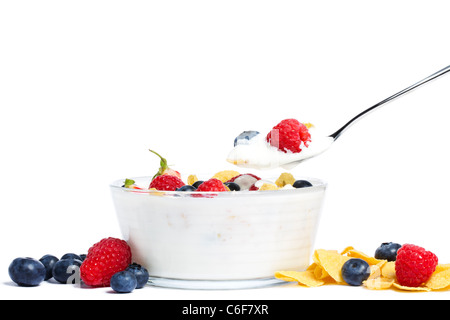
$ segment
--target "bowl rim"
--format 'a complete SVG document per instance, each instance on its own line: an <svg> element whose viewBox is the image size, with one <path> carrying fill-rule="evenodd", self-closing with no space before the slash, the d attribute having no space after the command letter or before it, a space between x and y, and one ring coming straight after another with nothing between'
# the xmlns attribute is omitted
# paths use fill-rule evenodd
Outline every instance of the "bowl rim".
<svg viewBox="0 0 450 320"><path fill-rule="evenodd" d="M170 191L158 190L140 189L126 188L123 186L125 179L120 179L112 181L109 185L112 190L119 190L125 192L130 192L134 194L146 194L158 196L169 196L182 197L197 198L194 196L198 194L198 198L207 198L210 196L215 198L220 197L220 198L225 197L260 196L286 195L299 194L304 194L322 190L325 190L328 185L326 181L320 178L316 178L303 176L296 180L307 180L313 183L313 187L299 188L292 188L281 190L274 190L252 191L247 190L239 191L220 192L214 191ZM145 179L150 182L152 177L148 176L141 176L137 177L131 177L126 179L139 180ZM276 179L267 178L263 181L275 181Z"/></svg>

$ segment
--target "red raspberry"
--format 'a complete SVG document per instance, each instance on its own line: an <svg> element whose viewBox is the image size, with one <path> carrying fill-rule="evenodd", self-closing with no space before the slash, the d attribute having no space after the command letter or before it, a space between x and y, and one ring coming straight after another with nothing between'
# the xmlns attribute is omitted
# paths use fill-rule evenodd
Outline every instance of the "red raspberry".
<svg viewBox="0 0 450 320"><path fill-rule="evenodd" d="M400 285L411 287L418 287L427 281L431 276L435 270L438 263L438 259L436 255L429 251L427 251L423 248L412 244L404 244L397 252L397 256L395 265L396 275L398 281Z"/></svg>
<svg viewBox="0 0 450 320"><path fill-rule="evenodd" d="M214 192L221 192L228 191L224 184L219 180L214 178L213 178L211 179L210 179L201 183L197 189L197 191L209 192L213 191Z"/></svg>
<svg viewBox="0 0 450 320"><path fill-rule="evenodd" d="M183 181L179 178L175 176L171 175L162 175L155 177L151 182L148 188L156 188L157 190L168 191L175 191L176 189L181 187L185 185Z"/></svg>
<svg viewBox="0 0 450 320"><path fill-rule="evenodd" d="M281 151L286 153L289 151L296 153L301 152L301 146L302 142L307 148L311 140L311 136L306 126L295 119L285 119L275 126L267 135L266 140L271 145L277 147Z"/></svg>
<svg viewBox="0 0 450 320"><path fill-rule="evenodd" d="M87 255L80 268L80 276L84 283L90 286L109 286L111 277L116 273L125 270L131 262L131 250L126 241L120 239L109 237L102 240L92 246L88 251Z"/></svg>

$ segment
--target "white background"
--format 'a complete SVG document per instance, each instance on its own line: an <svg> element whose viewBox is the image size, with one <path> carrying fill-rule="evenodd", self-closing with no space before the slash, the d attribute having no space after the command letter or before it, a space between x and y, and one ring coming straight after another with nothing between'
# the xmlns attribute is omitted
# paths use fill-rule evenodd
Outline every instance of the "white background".
<svg viewBox="0 0 450 320"><path fill-rule="evenodd" d="M9 280L7 269L14 257L27 256L38 258L48 253L60 256L67 252L84 253L94 243L107 236L121 237L111 200L109 182L131 176L154 175L159 160L146 149L152 148L168 158L170 164L185 175L234 168L225 161L235 136L245 129L265 130L287 117L313 123L326 134L331 134L356 114L392 94L450 64L450 24L447 1L117 1L4 1L0 3L0 130L1 137L0 200L0 298L49 299L334 299L449 299L449 292L408 293L339 286L305 289L293 286L233 291L198 291L146 288L127 295L112 294L108 288L88 290L47 283L35 288L19 288ZM371 114L350 128L326 153L297 167L293 174L325 178L329 186L315 248L341 250L349 244L371 255L382 242L414 243L435 252L442 263L450 263L450 186L449 154L450 76L444 76ZM256 172L263 176L279 172Z"/></svg>

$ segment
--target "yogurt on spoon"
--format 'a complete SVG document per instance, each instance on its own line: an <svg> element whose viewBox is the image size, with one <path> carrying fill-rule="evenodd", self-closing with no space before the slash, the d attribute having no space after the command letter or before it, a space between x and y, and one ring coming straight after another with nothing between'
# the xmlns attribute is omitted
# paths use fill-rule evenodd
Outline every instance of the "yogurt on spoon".
<svg viewBox="0 0 450 320"><path fill-rule="evenodd" d="M311 124L303 124L294 119L284 119L267 134L262 134L256 131L245 131L238 136L235 140L234 147L227 157L227 161L240 167L259 169L272 169L280 167L286 169L290 169L307 159L315 156L323 152L329 148L334 141L333 137L319 135Z"/></svg>
<svg viewBox="0 0 450 320"><path fill-rule="evenodd" d="M301 123L294 119L287 119L282 121L276 126L265 136L258 133L245 137L246 132L243 132L235 141L235 146L228 156L227 161L238 166L259 169L270 169L280 167L287 169L291 169L306 159L311 158L327 150L336 139L345 131L359 119L389 102L425 84L446 74L450 73L450 65L414 84L379 102L355 116L342 127L334 133L328 136L316 136L314 132L314 128Z"/></svg>

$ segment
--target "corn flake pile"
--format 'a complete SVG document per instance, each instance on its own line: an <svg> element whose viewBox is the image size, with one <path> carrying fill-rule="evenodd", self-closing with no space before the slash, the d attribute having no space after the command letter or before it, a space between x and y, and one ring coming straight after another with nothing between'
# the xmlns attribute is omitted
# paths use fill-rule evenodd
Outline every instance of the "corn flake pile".
<svg viewBox="0 0 450 320"><path fill-rule="evenodd" d="M278 279L290 282L298 282L299 285L305 287L317 287L328 284L347 285L342 277L341 272L342 267L347 260L354 258L358 258L367 262L370 267L370 277L362 283L367 289L376 290L383 290L393 288L410 291L450 290L450 264L443 264L437 265L436 269L429 280L421 286L417 287L408 287L400 285L396 279L395 262L389 262L386 260L381 260L371 257L360 251L356 250L352 247L348 247L340 253L335 250L329 250L319 249L314 252L313 257L313 263L308 267L306 271L277 271L274 276Z"/></svg>

